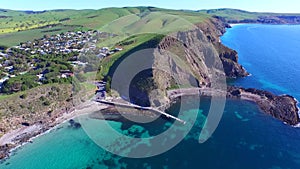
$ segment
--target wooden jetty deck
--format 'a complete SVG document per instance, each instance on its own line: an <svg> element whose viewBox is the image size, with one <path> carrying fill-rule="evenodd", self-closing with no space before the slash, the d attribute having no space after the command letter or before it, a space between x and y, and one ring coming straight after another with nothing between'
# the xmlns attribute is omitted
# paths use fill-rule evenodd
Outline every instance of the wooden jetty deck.
<svg viewBox="0 0 300 169"><path fill-rule="evenodd" d="M179 118L162 111L154 108L152 107L143 107L138 105L130 104L130 103L128 104L115 102L103 100L95 100L95 101L100 103L112 105L119 106L123 107L132 108L143 110L147 110L152 111L165 116L165 117L173 119L183 124L187 124L185 123L187 122Z"/></svg>

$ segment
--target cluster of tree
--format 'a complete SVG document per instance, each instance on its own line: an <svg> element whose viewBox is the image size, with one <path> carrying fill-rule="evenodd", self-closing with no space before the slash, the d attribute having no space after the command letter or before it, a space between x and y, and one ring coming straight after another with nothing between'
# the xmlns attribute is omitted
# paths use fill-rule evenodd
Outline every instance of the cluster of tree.
<svg viewBox="0 0 300 169"><path fill-rule="evenodd" d="M85 67L84 67L83 71L85 72L89 72L98 71L99 67L100 60L99 59L95 54L91 53L87 53L83 55L82 54L79 58L79 62L80 61L84 63L88 63L90 65Z"/></svg>
<svg viewBox="0 0 300 169"><path fill-rule="evenodd" d="M66 71L73 72L74 70L73 66L68 61L73 58L78 53L60 54L54 54L40 55L42 54L31 55L21 50L17 49L12 49L11 54L9 58L9 65L14 66L14 71L9 74L17 76L11 78L3 83L1 90L2 93L9 94L33 88L41 84L62 83L73 83L72 77L63 78L61 77L62 71ZM5 76L4 70L0 68L0 76L3 77ZM39 79L37 75L43 75L43 77ZM30 63L34 65L34 67L29 67ZM26 71L27 73L23 74L19 74Z"/></svg>
<svg viewBox="0 0 300 169"><path fill-rule="evenodd" d="M11 94L12 93L22 91L38 86L37 79L38 81L37 76L29 74L23 74L25 75L20 75L10 79L7 81L5 81L1 89L3 93Z"/></svg>

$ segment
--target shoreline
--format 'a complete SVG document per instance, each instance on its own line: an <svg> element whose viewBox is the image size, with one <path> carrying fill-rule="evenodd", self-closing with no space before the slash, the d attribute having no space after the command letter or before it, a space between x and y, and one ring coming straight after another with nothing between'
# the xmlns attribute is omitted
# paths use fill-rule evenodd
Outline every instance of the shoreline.
<svg viewBox="0 0 300 169"><path fill-rule="evenodd" d="M0 153L0 162L5 159L9 157L12 153L20 148L25 145L31 142L35 139L48 133L54 130L60 125L64 123L73 118L75 118L84 114L77 113L75 108L75 110L68 113L66 112L62 113L60 117L56 118L54 122L51 124L43 124L41 128L36 130L34 134L28 139L24 141L22 140L18 142L13 145L9 145L13 147L7 147L7 150L8 154L5 154L6 158L1 158L1 150ZM177 93L178 95L177 96L173 95L174 99L184 95L193 95L193 91L196 91L201 93L201 95L206 96L211 96L212 94L216 95L220 95L220 93L216 92L217 91L212 91L212 89L203 87L205 88L182 89L178 89L180 90L184 90L187 92L185 93ZM261 99L262 100L260 95L253 95L238 93L240 94L228 96L230 97L228 98L235 98L243 100L247 100L253 102L259 106L260 107L261 107L258 103ZM17 132L13 130L0 137L0 147L1 145L1 140L5 135L10 134L14 132L16 132L15 134L13 139L8 139L8 141L12 141L17 137L23 134L25 133L23 133ZM239 23L237 24L230 24L231 27L248 24L246 23ZM83 103L82 107L88 106L90 105L83 105L90 102L89 101L84 103ZM299 106L298 109L298 119L300 115L300 113ZM296 127L298 124L300 128L300 123L297 124L293 126ZM293 98L295 102L300 103L294 98ZM244 88L234 88L238 90L242 89ZM227 98L228 90L225 94ZM79 111L85 109L83 108L84 109L79 109ZM251 77L251 74L247 75ZM221 95L223 96L224 94L223 92ZM265 110L261 110L265 112L267 111ZM21 130L22 129L18 129L16 130ZM171 92L173 91L169 91L167 92ZM280 97L282 96L278 96L276 97ZM25 127L23 128L27 128L29 127ZM31 127L33 126L28 126Z"/></svg>
<svg viewBox="0 0 300 169"><path fill-rule="evenodd" d="M231 28L236 26L245 25L248 23L237 23L235 24L229 24Z"/></svg>
<svg viewBox="0 0 300 169"><path fill-rule="evenodd" d="M250 88L248 89L241 87L228 86L225 97L232 99L238 99L252 102L256 104L260 109L263 112L270 115L275 118L291 126L295 126L300 125L300 109L298 106L299 102L294 97L287 95L279 95L279 96L267 91ZM225 93L220 93L220 91L209 88L190 88L186 89L177 89L168 91L168 96L171 101L176 99L182 96L194 95L198 93L202 96L214 96L218 97L219 96L223 97Z"/></svg>
<svg viewBox="0 0 300 169"><path fill-rule="evenodd" d="M70 120L78 117L85 114L89 113L91 112L87 112L86 108L88 107L89 108L91 104L95 104L93 102L89 101L87 101L80 105L74 110L70 112L66 112L62 113L60 117L56 118L54 122L53 123L45 124L33 124L32 126L28 126L13 130L3 135L0 139L0 146L1 150L2 148L4 149L0 151L0 162L4 161L11 156L14 152L15 151L27 144L32 142L39 137L49 133L54 130L62 124L66 123ZM108 108L108 106L101 105L97 105L97 109L98 107L100 111L101 110Z"/></svg>
<svg viewBox="0 0 300 169"><path fill-rule="evenodd" d="M229 86L227 91L213 90L215 89L205 87L201 88L185 88L170 90L167 91L167 96L170 100L172 104L178 99L183 96L191 96L199 94L201 96L210 96L223 97L232 99L236 99L248 101L252 102L258 105L261 111L274 117L280 120L284 123L296 128L300 128L300 123L299 116L300 110L297 104L299 103L294 97L286 95L277 96L269 92L255 89L244 89L244 88ZM95 112L95 108L97 108L97 111L104 110L108 109L110 106L102 104L97 103L92 101L87 101L76 109L69 113L65 113L63 114L55 120L54 124L46 124L46 126L38 125L33 125L28 127L24 127L25 129L19 128L21 129L14 130L4 135L12 135L9 139L4 141L8 142L12 142L11 147L8 147L5 151L5 156L1 155L0 162L4 161L12 155L16 151L25 145L32 142L39 137L49 133L54 130L62 124L67 122L69 120L78 117L82 115L91 113ZM268 109L270 105L274 98L287 98L290 103L289 108L296 106L294 110L296 111L297 117L297 124L291 124L291 121L287 122L277 117ZM35 129L35 133L29 136L29 138L24 140L15 139L23 135L26 138L26 128L31 128ZM1 136L2 142L1 144L3 144L3 136ZM113 115L123 116L121 115L115 114ZM107 120L106 118L101 120ZM55 125L51 127L51 125ZM290 101L293 100L293 102ZM144 114L146 116L148 115Z"/></svg>

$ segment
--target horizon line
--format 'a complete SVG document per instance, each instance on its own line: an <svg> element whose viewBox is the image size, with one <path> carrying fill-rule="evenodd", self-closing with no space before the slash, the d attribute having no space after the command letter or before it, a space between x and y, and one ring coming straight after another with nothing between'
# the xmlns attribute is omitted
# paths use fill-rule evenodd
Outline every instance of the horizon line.
<svg viewBox="0 0 300 169"><path fill-rule="evenodd" d="M230 8L226 7L222 8L202 9L182 9L164 8L152 6L125 6L123 7L107 7L95 9L91 8L82 9L68 8L62 8L46 9L42 10L24 9L10 9L0 8L0 11L6 10L24 12L28 11L33 12L44 12L51 11L68 10L75 10L79 11L84 10L99 10L113 8L136 8L140 7L149 8L166 9L168 10L191 11L196 12L200 11L215 10L225 9L238 10L246 12L255 13L272 13L277 14L275 13L282 14L300 14L300 11L299 13L295 12L271 12L265 11L261 12L255 11L250 11L242 9L234 8Z"/></svg>

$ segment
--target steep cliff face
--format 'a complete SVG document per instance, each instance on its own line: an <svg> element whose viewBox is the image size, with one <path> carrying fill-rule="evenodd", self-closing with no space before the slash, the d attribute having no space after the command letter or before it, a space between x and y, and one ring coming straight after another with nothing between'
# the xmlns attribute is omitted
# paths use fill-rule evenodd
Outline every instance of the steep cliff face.
<svg viewBox="0 0 300 169"><path fill-rule="evenodd" d="M164 38L159 45L157 53L155 55L155 60L154 67L162 67L166 68L166 72L168 73L183 85L189 84L194 87L201 86L205 86L212 87L214 80L221 77L225 78L225 74L222 62L217 51L212 43L207 38L203 31L199 29L195 29L187 31L183 32L179 32L171 35ZM168 80L172 82L169 78ZM156 83L160 83L159 81Z"/></svg>
<svg viewBox="0 0 300 169"><path fill-rule="evenodd" d="M250 74L238 63L238 55L236 51L231 49L227 47L222 44L219 37L223 35L226 31L226 28L228 28L231 26L218 18L212 18L207 21L199 24L197 25L203 32L206 36L209 41L213 44L218 53L221 60L223 64L224 70L226 74L227 77L231 78L244 77Z"/></svg>
<svg viewBox="0 0 300 169"><path fill-rule="evenodd" d="M164 38L160 43L154 60L154 67L161 67L165 68L165 72L154 71L154 80L160 90L163 91L173 86L174 81L173 77L186 87L186 84L193 84L193 77L197 81L196 85L190 85L190 87L197 87L197 85L204 88L199 90L208 89L214 91L223 91L227 92L227 96L230 97L248 100L255 102L260 108L264 112L290 125L297 125L300 121L298 111L297 103L293 97L285 95L281 96L277 96L269 92L255 89L247 89L235 87L230 87L224 90L224 86L221 85L226 83L223 79L230 78L234 78L247 76L248 74L242 66L238 64L238 57L237 52L223 45L219 41L219 37L224 33L227 26L225 23L215 18L205 23L198 25L199 29L184 32L180 32ZM174 56L175 55L185 63L181 64L177 62Z"/></svg>
<svg viewBox="0 0 300 169"><path fill-rule="evenodd" d="M150 104L154 106L153 99L159 100L161 106L168 102L166 95L166 91L169 89L184 87L205 87L222 89L226 83L226 78L246 77L248 74L242 66L238 64L238 59L237 52L226 47L219 42L219 38L226 30L227 25L223 22L215 18L213 18L195 26L198 26L188 31L176 32L164 37L157 46L158 46L154 53L153 68L153 81L157 88L156 91L149 94Z"/></svg>
<svg viewBox="0 0 300 169"><path fill-rule="evenodd" d="M171 65L166 72L178 74L181 76L175 78L183 82L186 79L190 79L194 76L197 80L198 86L209 86L212 82L210 76L211 76L211 72L210 68L213 67L219 69L219 72L225 73L226 77L231 78L243 77L249 75L246 71L238 62L238 57L237 52L223 45L219 40L220 36L225 33L226 29L229 25L216 18L212 18L202 23L197 25L198 29L178 33L167 36L160 42L158 54L165 56L163 57L157 57L154 66L157 67L162 67L166 68L166 65ZM174 80L165 73L154 72L158 85L167 88L172 87ZM187 68L190 72L179 67L177 65L172 58L174 55L183 61ZM189 83L188 81L183 83Z"/></svg>

